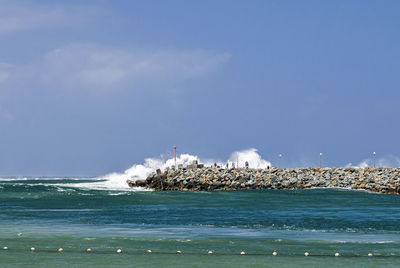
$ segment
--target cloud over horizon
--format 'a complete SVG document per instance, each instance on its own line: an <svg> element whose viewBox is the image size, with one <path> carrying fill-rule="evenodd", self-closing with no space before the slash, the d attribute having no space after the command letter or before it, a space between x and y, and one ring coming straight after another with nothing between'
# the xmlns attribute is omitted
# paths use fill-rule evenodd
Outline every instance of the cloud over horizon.
<svg viewBox="0 0 400 268"><path fill-rule="evenodd" d="M134 86L140 83L152 84L157 83L173 83L195 78L200 78L218 71L230 59L231 55L225 52L221 53L213 51L200 49L186 50L168 50L144 51L126 50L102 47L90 44L75 44L52 50L45 54L39 62L22 65L13 65L6 63L0 63L0 84L6 84L11 88L24 82L28 85L36 84L59 89L83 89L91 91L111 91Z"/></svg>

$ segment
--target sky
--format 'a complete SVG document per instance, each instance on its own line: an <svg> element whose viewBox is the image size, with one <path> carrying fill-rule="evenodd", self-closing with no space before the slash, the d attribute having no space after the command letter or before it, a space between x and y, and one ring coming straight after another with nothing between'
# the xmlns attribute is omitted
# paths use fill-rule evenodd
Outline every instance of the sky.
<svg viewBox="0 0 400 268"><path fill-rule="evenodd" d="M390 159L394 165L400 165L399 139L400 61L400 1L339 1L239 1L231 0L207 1L124 1L120 0L22 1L0 0L0 176L93 176L124 170L148 157L171 156L173 146L178 146L178 153L194 154L207 159L227 159L233 151L255 148L263 158L286 167L319 166L319 153L323 152L324 166L342 166L371 159L374 151L379 159Z"/></svg>

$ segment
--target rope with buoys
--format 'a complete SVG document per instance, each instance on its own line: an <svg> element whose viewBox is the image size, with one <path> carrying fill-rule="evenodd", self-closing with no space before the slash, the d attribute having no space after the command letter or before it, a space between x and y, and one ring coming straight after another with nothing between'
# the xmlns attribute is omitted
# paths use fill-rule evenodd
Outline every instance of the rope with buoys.
<svg viewBox="0 0 400 268"><path fill-rule="evenodd" d="M333 254L310 254L309 252L305 252L301 255L297 254L280 254L280 256L288 256L323 257L329 257L329 256L346 258L344 257L372 257L389 258L387 257L396 258L400 258L400 255L387 255L373 254L370 252L365 255L349 254L342 255L338 251ZM90 247L83 251L79 250L69 250L65 251L61 247L54 251L54 250L43 249L41 250L34 247L30 247L29 250L30 252L41 253L39 252L48 253L55 253L53 252L64 253L72 252L74 253L81 252L101 254L109 254L113 252L103 250L93 251ZM266 253L248 253L244 251L239 252L239 254L227 253L222 252L220 253L216 253L212 250L209 250L204 253L186 252L185 255L211 255L232 256L236 255L257 256L266 256L271 255ZM150 248L144 251L124 251L119 247L115 252L119 254L123 253L133 255L148 254L153 253L151 254L167 255L172 254L179 255L184 253L180 250L173 252L160 251L153 252ZM23 251L20 249L11 249L7 246L3 246L3 250L14 251ZM272 255L274 256L278 256L278 252L273 250Z"/></svg>

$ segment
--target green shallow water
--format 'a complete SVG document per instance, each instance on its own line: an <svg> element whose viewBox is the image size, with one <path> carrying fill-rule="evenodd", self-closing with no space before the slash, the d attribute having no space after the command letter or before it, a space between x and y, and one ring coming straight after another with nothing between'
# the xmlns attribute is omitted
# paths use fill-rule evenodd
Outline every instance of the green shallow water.
<svg viewBox="0 0 400 268"><path fill-rule="evenodd" d="M89 179L75 180L68 179L31 179L0 179L0 255L1 267L53 267L57 266L86 267L134 266L139 267L240 267L250 266L261 267L319 267L328 265L335 267L400 267L400 196L334 189L241 191L233 192L153 192L110 190L92 190L89 185L94 181ZM56 251L61 247L65 250L61 254ZM245 251L248 255L240 256L240 251ZM274 250L278 252L278 256L271 256ZM334 257L335 252L339 252L341 257ZM183 251L181 255L174 254L178 250ZM373 253L374 257L367 257L367 253ZM303 256L306 251L311 254L307 257ZM36 252L28 251L35 246ZM84 252L91 247L92 253ZM151 248L152 254L144 253ZM120 248L124 253L115 253ZM206 254L212 249L213 255ZM6 245L9 250L1 250Z"/></svg>

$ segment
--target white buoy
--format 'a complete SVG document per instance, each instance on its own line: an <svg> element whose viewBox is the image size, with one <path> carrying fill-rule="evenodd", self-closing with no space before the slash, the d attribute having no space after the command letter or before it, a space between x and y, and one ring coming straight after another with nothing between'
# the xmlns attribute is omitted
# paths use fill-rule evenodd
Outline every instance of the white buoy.
<svg viewBox="0 0 400 268"><path fill-rule="evenodd" d="M152 253L152 250L149 249L145 252L149 253Z"/></svg>
<svg viewBox="0 0 400 268"><path fill-rule="evenodd" d="M370 257L374 255L372 253L368 253L369 258Z"/></svg>
<svg viewBox="0 0 400 268"><path fill-rule="evenodd" d="M117 249L117 253L122 253L122 250L121 249Z"/></svg>
<svg viewBox="0 0 400 268"><path fill-rule="evenodd" d="M213 251L208 251L209 256L210 255L213 254Z"/></svg>
<svg viewBox="0 0 400 268"><path fill-rule="evenodd" d="M334 253L336 254L333 256L338 257L341 255L339 253Z"/></svg>
<svg viewBox="0 0 400 268"><path fill-rule="evenodd" d="M32 247L31 246L30 251L35 251L35 249L36 248Z"/></svg>
<svg viewBox="0 0 400 268"><path fill-rule="evenodd" d="M309 256L309 253L307 252L304 253L305 256Z"/></svg>
<svg viewBox="0 0 400 268"><path fill-rule="evenodd" d="M6 246L3 247L4 250L8 250L8 247Z"/></svg>
<svg viewBox="0 0 400 268"><path fill-rule="evenodd" d="M182 253L179 249L178 251L177 249L176 254L181 254Z"/></svg>
<svg viewBox="0 0 400 268"><path fill-rule="evenodd" d="M63 252L63 248L59 248L58 251L59 252Z"/></svg>
<svg viewBox="0 0 400 268"><path fill-rule="evenodd" d="M85 251L89 253L93 251L91 250L93 249L89 248Z"/></svg>
<svg viewBox="0 0 400 268"><path fill-rule="evenodd" d="M243 251L239 253L241 254L239 255L243 255L247 254Z"/></svg>
<svg viewBox="0 0 400 268"><path fill-rule="evenodd" d="M277 252L275 250L272 254L273 256L277 256Z"/></svg>

